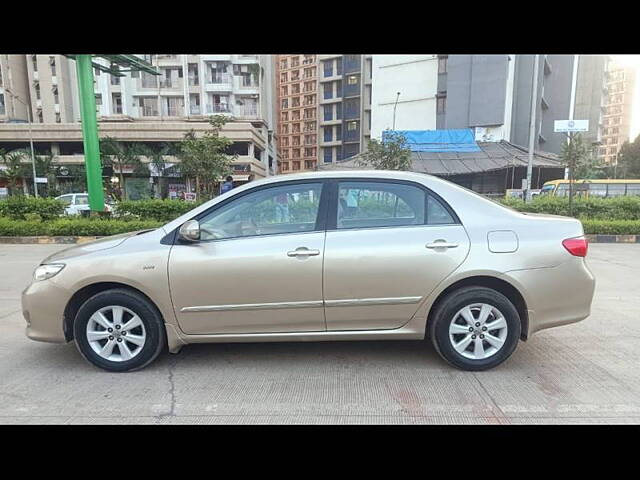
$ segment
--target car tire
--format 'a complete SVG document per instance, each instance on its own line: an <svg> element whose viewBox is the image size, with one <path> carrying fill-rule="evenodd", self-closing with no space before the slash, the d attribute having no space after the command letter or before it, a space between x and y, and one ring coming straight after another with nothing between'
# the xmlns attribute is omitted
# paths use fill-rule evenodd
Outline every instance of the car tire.
<svg viewBox="0 0 640 480"><path fill-rule="evenodd" d="M445 296L436 306L429 325L430 338L438 354L451 365L464 370L477 371L490 369L505 361L515 350L521 334L521 321L518 311L510 300L498 291L486 287L471 286L459 288Z"/></svg>
<svg viewBox="0 0 640 480"><path fill-rule="evenodd" d="M73 327L76 346L85 359L96 366L112 372L123 372L141 369L153 361L160 353L167 343L165 326L160 313L152 303L140 294L126 289L111 289L96 294L88 299L77 312Z"/></svg>

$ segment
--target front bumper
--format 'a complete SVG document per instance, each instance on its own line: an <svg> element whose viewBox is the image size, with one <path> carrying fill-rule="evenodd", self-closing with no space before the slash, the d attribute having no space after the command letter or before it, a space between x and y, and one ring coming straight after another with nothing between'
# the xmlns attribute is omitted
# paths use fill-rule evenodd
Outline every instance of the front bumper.
<svg viewBox="0 0 640 480"><path fill-rule="evenodd" d="M555 267L512 271L505 274L514 284L518 285L525 298L529 312L528 336L540 330L577 322L587 318L590 314L595 287L595 278L587 266L583 257L572 257L567 261Z"/></svg>
<svg viewBox="0 0 640 480"><path fill-rule="evenodd" d="M66 343L64 331L64 310L69 299L69 293L64 289L59 287L50 280L44 280L31 283L21 294L23 315L27 323L26 334L28 338L38 341L61 343Z"/></svg>

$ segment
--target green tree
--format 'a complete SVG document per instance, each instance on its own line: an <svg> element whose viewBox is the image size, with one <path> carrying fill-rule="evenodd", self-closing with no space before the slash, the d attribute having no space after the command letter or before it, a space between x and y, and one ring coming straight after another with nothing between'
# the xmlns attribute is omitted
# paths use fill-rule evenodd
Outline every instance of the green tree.
<svg viewBox="0 0 640 480"><path fill-rule="evenodd" d="M366 152L362 153L357 161L358 165L371 167L381 170L410 170L412 164L411 159L411 150L407 147L406 138L403 134L389 130L385 131L383 142L376 139L369 140Z"/></svg>
<svg viewBox="0 0 640 480"><path fill-rule="evenodd" d="M158 175L153 177L156 188L156 192L158 196L163 197L161 190L162 179L167 168L166 163L165 156L176 154L175 149L170 143L164 143L158 148L154 148L144 145L141 148L141 154L147 157L154 171Z"/></svg>
<svg viewBox="0 0 640 480"><path fill-rule="evenodd" d="M625 142L621 148L618 157L617 177L621 178L634 178L632 179L640 178L640 135L632 142Z"/></svg>
<svg viewBox="0 0 640 480"><path fill-rule="evenodd" d="M226 117L221 115L211 116L209 122L212 128L198 138L192 129L185 134L180 146L179 157L181 161L179 168L182 175L195 181L197 195L199 200L204 192L210 197L214 196L214 187L222 178L232 173L231 162L236 159L238 155L230 155L226 153L234 142L228 138L220 135L221 128L230 120Z"/></svg>
<svg viewBox="0 0 640 480"><path fill-rule="evenodd" d="M564 166L570 169L573 178L585 178L581 175L587 174L591 167L590 162L590 157L588 148L584 143L580 134L575 134L567 143L563 144L560 159Z"/></svg>
<svg viewBox="0 0 640 480"><path fill-rule="evenodd" d="M120 199L126 200L126 190L124 184L124 179L123 170L126 168L133 168L134 173L142 174L144 171L144 166L140 158L142 151L142 147L134 143L121 142L111 137L106 137L100 140L100 144L101 156L104 166L110 166L114 169L114 174L117 173L119 177L119 182L118 189Z"/></svg>
<svg viewBox="0 0 640 480"><path fill-rule="evenodd" d="M21 150L16 150L9 152L0 149L0 162L5 168L0 170L0 177L5 178L8 184L9 194L12 195L19 194L19 190L17 188L17 181L22 178L23 182L23 186L28 173L28 165L22 161L26 156L25 152Z"/></svg>

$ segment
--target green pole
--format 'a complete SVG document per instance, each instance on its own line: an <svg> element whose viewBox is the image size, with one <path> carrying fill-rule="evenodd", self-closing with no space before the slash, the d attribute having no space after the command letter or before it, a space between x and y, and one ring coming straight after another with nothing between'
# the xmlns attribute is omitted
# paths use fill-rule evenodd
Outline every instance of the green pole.
<svg viewBox="0 0 640 480"><path fill-rule="evenodd" d="M93 73L91 55L76 55L76 69L77 73L84 149L85 163L90 210L95 211L105 211L104 199L98 135Z"/></svg>

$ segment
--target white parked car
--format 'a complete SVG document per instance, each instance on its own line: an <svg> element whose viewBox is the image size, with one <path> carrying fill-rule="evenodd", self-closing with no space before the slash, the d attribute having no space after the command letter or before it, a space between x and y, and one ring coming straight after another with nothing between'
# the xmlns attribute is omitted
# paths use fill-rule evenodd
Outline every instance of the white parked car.
<svg viewBox="0 0 640 480"><path fill-rule="evenodd" d="M57 200L61 200L65 205L65 215L80 215L82 211L86 211L90 210L88 193L70 193L56 197ZM105 211L112 211L112 206L108 204L105 198Z"/></svg>

